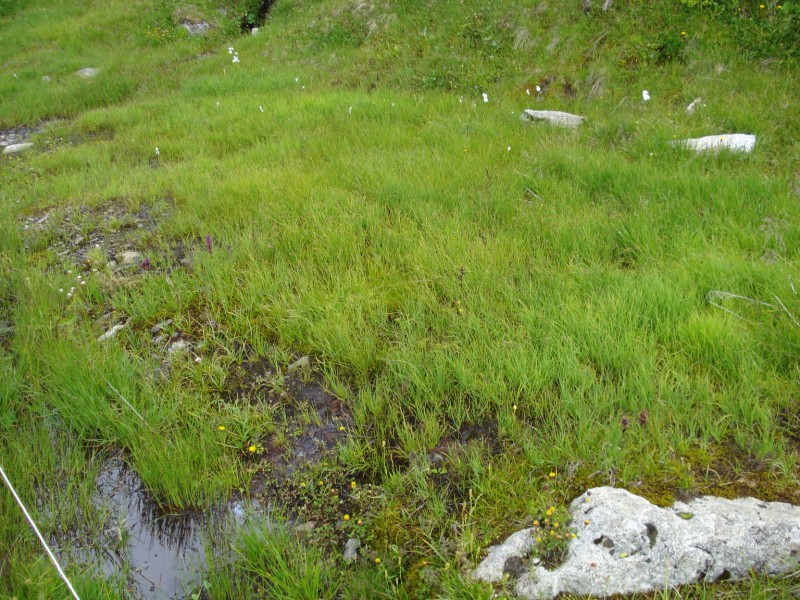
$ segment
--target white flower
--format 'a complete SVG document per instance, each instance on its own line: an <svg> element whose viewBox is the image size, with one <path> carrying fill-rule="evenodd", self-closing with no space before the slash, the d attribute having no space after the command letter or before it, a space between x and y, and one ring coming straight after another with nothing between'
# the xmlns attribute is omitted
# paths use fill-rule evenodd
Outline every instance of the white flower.
<svg viewBox="0 0 800 600"><path fill-rule="evenodd" d="M526 94L530 96L531 94L530 89L528 88L526 88Z"/></svg>
<svg viewBox="0 0 800 600"><path fill-rule="evenodd" d="M84 280L85 281L81 281L81 285L84 286L86 285L86 281Z"/></svg>
<svg viewBox="0 0 800 600"><path fill-rule="evenodd" d="M488 94L484 92L481 95L484 103L488 103L489 99Z"/></svg>
<svg viewBox="0 0 800 600"><path fill-rule="evenodd" d="M239 63L240 61L238 55L234 55L232 61L232 63Z"/></svg>
<svg viewBox="0 0 800 600"><path fill-rule="evenodd" d="M511 152L509 151L511 151L511 147L510 144L507 148L507 151Z"/></svg>
<svg viewBox="0 0 800 600"><path fill-rule="evenodd" d="M462 96L460 97L459 98L459 103L463 103L463 96Z"/></svg>
<svg viewBox="0 0 800 600"><path fill-rule="evenodd" d="M200 356L196 356L198 357L195 357L194 361L199 364L201 361L202 360Z"/></svg>
<svg viewBox="0 0 800 600"><path fill-rule="evenodd" d="M71 298L73 294L71 292L66 295L68 296L66 297Z"/></svg>
<svg viewBox="0 0 800 600"><path fill-rule="evenodd" d="M234 48L232 47L228 47L228 53L229 55L233 54L234 50Z"/></svg>
<svg viewBox="0 0 800 600"><path fill-rule="evenodd" d="M541 93L542 92L542 88L538 85L537 84L536 88L535 88L537 93Z"/></svg>
<svg viewBox="0 0 800 600"><path fill-rule="evenodd" d="M353 108L351 105L348 110L350 115L352 114Z"/></svg>
<svg viewBox="0 0 800 600"><path fill-rule="evenodd" d="M299 77L295 77L295 81L296 83L299 82Z"/></svg>
<svg viewBox="0 0 800 600"><path fill-rule="evenodd" d="M264 112L263 106L259 106L259 109L261 113L265 113Z"/></svg>
<svg viewBox="0 0 800 600"><path fill-rule="evenodd" d="M649 90L643 90L642 95L643 101L647 102L648 101L650 100L650 95L648 91Z"/></svg>
<svg viewBox="0 0 800 600"><path fill-rule="evenodd" d="M64 292L63 288L61 288L57 291L60 293L63 293Z"/></svg>
<svg viewBox="0 0 800 600"><path fill-rule="evenodd" d="M160 154L159 148L157 147L155 147L155 155L157 158Z"/></svg>

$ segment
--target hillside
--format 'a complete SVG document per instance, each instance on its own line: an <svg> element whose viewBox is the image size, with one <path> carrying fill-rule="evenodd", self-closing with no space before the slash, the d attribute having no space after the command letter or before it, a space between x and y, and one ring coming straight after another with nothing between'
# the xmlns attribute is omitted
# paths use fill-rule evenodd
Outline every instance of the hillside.
<svg viewBox="0 0 800 600"><path fill-rule="evenodd" d="M0 0L0 145L33 144L0 158L0 462L83 598L512 598L511 582L491 587L468 577L492 544L544 517L559 518L568 532L543 544L540 558L551 567L564 558L569 541L568 504L593 486L620 486L661 506L704 494L800 504L800 272L800 105L800 4L738 0L593 1L587 13L579 0L528 1L176 0ZM17 598L67 598L68 593L9 493L0 492L0 595ZM662 597L776 598L797 596L800 579L757 575L745 581L683 587ZM679 140L738 133L757 136L753 152L691 152ZM586 117L576 129L520 121L525 109L562 111Z"/></svg>

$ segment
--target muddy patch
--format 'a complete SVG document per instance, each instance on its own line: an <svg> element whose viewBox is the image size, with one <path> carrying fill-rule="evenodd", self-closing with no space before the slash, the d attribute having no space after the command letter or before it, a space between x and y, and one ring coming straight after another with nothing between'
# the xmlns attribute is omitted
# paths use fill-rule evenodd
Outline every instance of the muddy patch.
<svg viewBox="0 0 800 600"><path fill-rule="evenodd" d="M247 523L250 518L263 519L267 508L255 502L236 500L207 511L164 512L149 495L137 473L128 467L120 456L105 461L96 479L96 492L92 503L105 517L105 529L99 537L93 532L72 532L71 538L85 541L62 546L60 553L65 560L98 565L104 577L120 579L128 597L140 599L184 599L201 590L206 567L206 548L215 544L216 559L224 550L218 541Z"/></svg>
<svg viewBox="0 0 800 600"><path fill-rule="evenodd" d="M303 357L282 370L263 359L250 359L234 367L230 375L231 388L227 400L237 402L268 405L275 411L283 425L279 431L261 439L259 453L261 460L270 464L274 475L279 479L288 478L298 469L319 463L326 457L334 454L337 446L346 440L352 422L351 417L339 398L326 389L321 379L311 372L309 358Z"/></svg>
<svg viewBox="0 0 800 600"><path fill-rule="evenodd" d="M123 200L115 201L96 207L70 207L49 209L23 218L21 223L26 249L32 252L53 252L62 260L90 269L107 268L115 272L126 271L133 272L160 267L168 269L189 262L183 244L179 242L160 244L155 235L158 225L171 211L173 202L170 198L148 205L142 205L137 209L130 209Z"/></svg>

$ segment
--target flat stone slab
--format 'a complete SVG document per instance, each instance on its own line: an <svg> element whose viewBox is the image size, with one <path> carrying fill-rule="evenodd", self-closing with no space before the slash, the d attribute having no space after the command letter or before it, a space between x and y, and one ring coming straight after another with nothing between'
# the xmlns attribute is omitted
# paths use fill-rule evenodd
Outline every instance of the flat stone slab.
<svg viewBox="0 0 800 600"><path fill-rule="evenodd" d="M603 597L619 594L645 593L693 583L745 578L751 570L768 575L784 574L795 569L800 561L800 507L778 502L765 503L753 498L731 500L708 496L662 509L623 489L602 487L589 490L571 503L572 529L578 536L569 543L567 560L553 571L534 565L527 556L535 549L536 529L526 529L513 534L501 545L491 548L486 558L473 573L474 578L492 582L501 580L509 562L523 560L527 570L517 581L514 591L518 597L531 600L551 599L561 594L589 595Z"/></svg>
<svg viewBox="0 0 800 600"><path fill-rule="evenodd" d="M35 145L32 143L27 142L25 143L21 143L13 144L5 146L2 153L5 155L15 154L29 149Z"/></svg>
<svg viewBox="0 0 800 600"><path fill-rule="evenodd" d="M740 152L749 153L753 151L756 143L756 136L751 134L720 134L671 142L673 146L681 146L698 152L728 150L734 152Z"/></svg>
<svg viewBox="0 0 800 600"><path fill-rule="evenodd" d="M587 118L569 113L558 111L525 109L521 115L520 119L525 122L546 122L552 125L561 127L576 128Z"/></svg>
<svg viewBox="0 0 800 600"><path fill-rule="evenodd" d="M76 75L83 78L92 78L99 74L100 70L96 68L88 67L79 70L75 72L75 76Z"/></svg>

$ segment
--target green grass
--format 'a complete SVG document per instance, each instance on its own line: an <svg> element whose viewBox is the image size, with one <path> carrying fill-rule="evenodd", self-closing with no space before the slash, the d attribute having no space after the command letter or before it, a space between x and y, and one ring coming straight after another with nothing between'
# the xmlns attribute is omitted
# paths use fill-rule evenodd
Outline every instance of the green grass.
<svg viewBox="0 0 800 600"><path fill-rule="evenodd" d="M30 153L0 160L0 324L13 329L0 342L0 460L47 532L71 529L89 507L95 473L105 453L122 450L158 503L168 508L206 507L250 486L254 475L270 470L243 450L294 427L264 406L230 402L231 368L249 356L263 356L283 369L301 354L314 357L314 370L353 416L347 440L334 459L284 485L317 478L372 486L369 498L350 497L366 525L361 539L371 554L352 567L318 558L341 555L336 529L305 546L275 531L243 537L240 555L213 571L219 597L245 598L266 579L277 597L471 597L482 593L462 576L488 546L552 504L563 505L589 485L614 483L668 504L677 489L799 502L797 394L800 351L797 192L800 122L797 104L797 41L787 29L799 9L791 1L744 18L665 3L632 3L587 17L572 3L358 3L278 1L258 36L237 36L242 6L229 3L227 17L213 3L197 2L192 9L215 25L207 38L189 38L176 22L188 5L168 1L108 2L0 2L0 127L47 124ZM124 278L102 267L69 299L57 291L75 284L71 265L51 247L56 229L36 239L23 229L24 218L50 208L160 205L157 227L141 240L156 269ZM19 598L54 597L64 592L9 497L0 493L0 591ZM172 360L170 379L161 380L148 329L166 318L201 342L200 361ZM740 131L759 135L753 156L697 156L669 146L673 138ZM664 597L790 597L798 582L756 579L728 588L695 588ZM523 108L563 109L589 117L575 132L519 123ZM425 455L466 424L490 427L490 439L470 441L434 468ZM100 345L98 317L112 309L131 321L115 338ZM70 571L87 598L122 593L73 566ZM191 256L191 268L176 267L169 248L180 241ZM120 226L96 222L89 212L82 231ZM72 73L88 65L102 70L86 81ZM694 116L683 110L697 96L705 100ZM540 84L546 88L541 102L525 92ZM227 47L234 46L242 62L233 65Z"/></svg>

